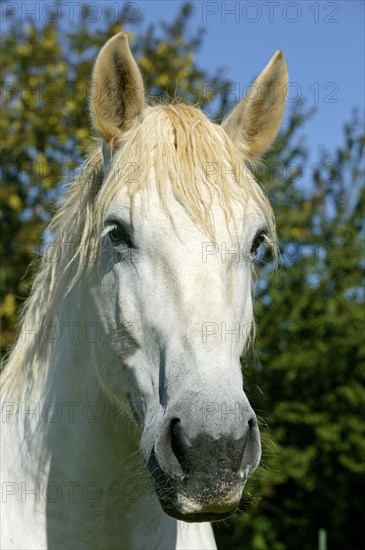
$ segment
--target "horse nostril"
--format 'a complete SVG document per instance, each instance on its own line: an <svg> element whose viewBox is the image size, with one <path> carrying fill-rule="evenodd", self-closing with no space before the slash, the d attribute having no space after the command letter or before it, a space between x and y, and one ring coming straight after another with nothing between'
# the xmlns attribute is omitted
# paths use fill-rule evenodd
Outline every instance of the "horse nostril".
<svg viewBox="0 0 365 550"><path fill-rule="evenodd" d="M170 429L171 447L172 451L175 456L181 467L183 472L185 473L185 460L184 456L182 439L181 434L181 426L180 419L175 418L170 421Z"/></svg>
<svg viewBox="0 0 365 550"><path fill-rule="evenodd" d="M253 429L256 424L256 419L254 418L250 418L252 419L248 420L248 423L250 431Z"/></svg>
<svg viewBox="0 0 365 550"><path fill-rule="evenodd" d="M259 464L261 456L261 447L258 424L256 416L254 416L247 421L248 426L248 430L244 445L244 451L240 469L240 475L242 479L247 479Z"/></svg>

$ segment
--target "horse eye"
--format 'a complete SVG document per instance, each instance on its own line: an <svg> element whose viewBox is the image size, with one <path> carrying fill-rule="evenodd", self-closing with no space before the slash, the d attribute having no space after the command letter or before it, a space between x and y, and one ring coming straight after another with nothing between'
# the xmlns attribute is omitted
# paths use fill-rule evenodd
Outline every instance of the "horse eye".
<svg viewBox="0 0 365 550"><path fill-rule="evenodd" d="M251 251L250 249L250 253L252 256L256 256L257 255L257 251L260 245L265 239L266 235L267 235L265 231L261 231L263 232L258 233L255 238L252 244Z"/></svg>
<svg viewBox="0 0 365 550"><path fill-rule="evenodd" d="M132 240L127 230L123 227L119 225L116 225L109 233L110 240L112 241L113 245L117 245L123 243L129 247L127 248L134 248L134 245Z"/></svg>

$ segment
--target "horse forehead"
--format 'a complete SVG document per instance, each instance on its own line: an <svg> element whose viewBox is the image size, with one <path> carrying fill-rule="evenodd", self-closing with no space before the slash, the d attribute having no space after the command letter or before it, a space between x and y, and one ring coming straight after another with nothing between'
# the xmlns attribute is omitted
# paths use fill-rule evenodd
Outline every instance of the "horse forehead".
<svg viewBox="0 0 365 550"><path fill-rule="evenodd" d="M173 244L177 241L182 242L192 239L197 242L206 242L211 240L191 217L184 207L174 196L172 185L167 194L167 204L163 204L157 188L153 184L143 188L134 196L132 205L127 189L120 189L115 197L111 208L123 213L123 217L128 216L132 221L133 229L141 238L150 237L160 242L165 239ZM211 198L208 192L206 196L207 214L213 222L215 235L218 240L230 241L234 242L243 238L246 230L263 216L250 197L245 205L235 201L231 206L232 219L227 220L225 212L221 205L217 196Z"/></svg>

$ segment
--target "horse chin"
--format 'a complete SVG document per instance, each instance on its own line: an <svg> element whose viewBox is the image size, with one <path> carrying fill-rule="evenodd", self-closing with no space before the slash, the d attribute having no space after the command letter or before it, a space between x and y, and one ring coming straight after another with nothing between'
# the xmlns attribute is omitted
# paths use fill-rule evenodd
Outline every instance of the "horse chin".
<svg viewBox="0 0 365 550"><path fill-rule="evenodd" d="M198 489L192 493L184 486L184 482L178 481L175 483L170 479L165 479L163 486L155 482L155 490L161 506L164 512L173 518L187 522L208 522L224 520L233 514L237 509L240 502L242 491L242 486L238 491L233 491L225 495L226 498L213 492L204 490L205 494L203 498L197 498L202 491Z"/></svg>
<svg viewBox="0 0 365 550"><path fill-rule="evenodd" d="M148 466L153 478L156 494L164 512L175 519L187 522L210 522L224 520L233 514L238 509L245 483L241 480L233 479L228 483L221 479L213 484L209 476L201 473L194 476L187 475L172 478L164 473L157 463L152 451Z"/></svg>
<svg viewBox="0 0 365 550"><path fill-rule="evenodd" d="M230 507L228 506L200 506L202 507L194 506L194 510L185 509L176 504L176 505L170 500L160 499L160 503L163 510L166 514L178 520L190 523L214 522L223 520L234 514L237 509L239 502Z"/></svg>

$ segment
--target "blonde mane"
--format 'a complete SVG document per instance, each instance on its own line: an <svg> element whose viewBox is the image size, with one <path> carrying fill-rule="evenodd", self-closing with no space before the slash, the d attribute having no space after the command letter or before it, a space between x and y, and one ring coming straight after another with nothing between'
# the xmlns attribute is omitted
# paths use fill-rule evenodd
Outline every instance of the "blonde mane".
<svg viewBox="0 0 365 550"><path fill-rule="evenodd" d="M49 225L53 240L42 260L29 297L23 310L21 327L35 331L25 340L20 336L10 356L3 375L17 386L28 377L35 378L42 364L40 358L44 349L42 334L44 329L53 318L66 293L89 271L97 256L99 248L99 237L104 212L121 186L127 186L133 210L135 196L149 184L151 169L155 171L158 191L165 210L169 215L168 190L172 190L175 198L185 209L191 218L210 238L214 240L214 226L206 196L217 196L229 222L233 201L239 201L244 205L251 196L265 217L269 228L268 239L275 251L276 244L274 216L266 195L255 180L240 152L220 126L211 122L199 109L182 104L149 106L123 138L123 143L117 144L111 159L110 170L103 184L104 168L102 146L98 143L83 165L77 178L71 183L57 213Z"/></svg>

